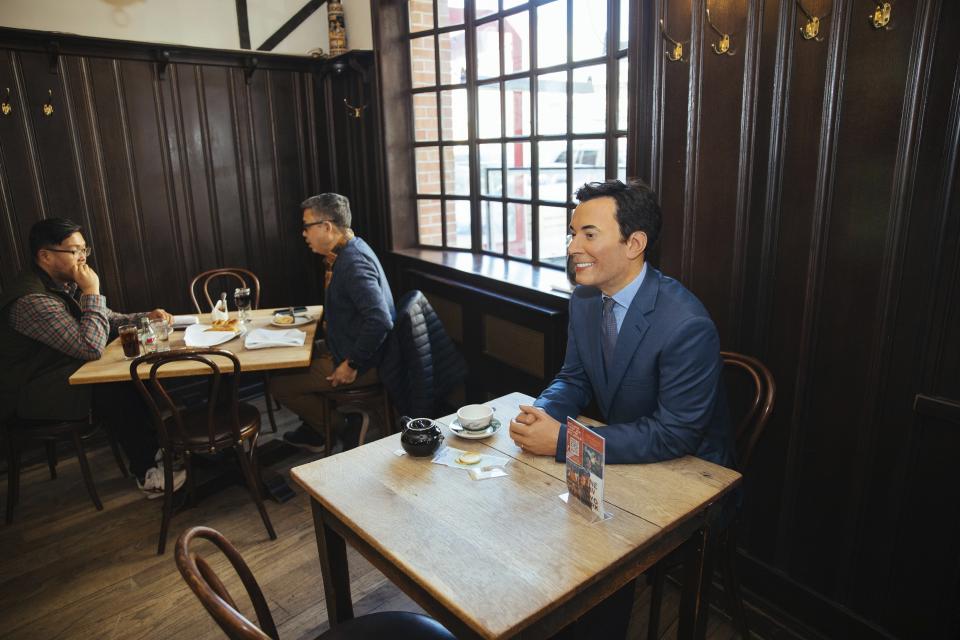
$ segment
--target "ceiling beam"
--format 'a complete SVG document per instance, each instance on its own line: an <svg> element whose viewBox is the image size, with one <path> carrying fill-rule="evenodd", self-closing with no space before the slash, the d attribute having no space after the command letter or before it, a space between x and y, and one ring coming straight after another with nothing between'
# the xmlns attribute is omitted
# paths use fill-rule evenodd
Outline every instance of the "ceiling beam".
<svg viewBox="0 0 960 640"><path fill-rule="evenodd" d="M263 42L257 49L261 51L271 51L292 32L326 2L326 0L309 0L298 12L288 20L272 35Z"/></svg>

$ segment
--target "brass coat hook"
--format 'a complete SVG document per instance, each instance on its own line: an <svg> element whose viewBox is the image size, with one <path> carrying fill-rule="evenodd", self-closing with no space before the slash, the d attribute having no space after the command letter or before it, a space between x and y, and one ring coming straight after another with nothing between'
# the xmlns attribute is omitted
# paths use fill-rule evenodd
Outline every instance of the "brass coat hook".
<svg viewBox="0 0 960 640"><path fill-rule="evenodd" d="M362 117L362 112L366 109L367 105L354 106L349 103L344 97L343 102L349 116L358 119Z"/></svg>
<svg viewBox="0 0 960 640"><path fill-rule="evenodd" d="M711 18L710 10L709 6L706 6L706 15L709 26L720 36L720 40L715 43L711 43L711 48L715 54L732 56L735 54L735 50L730 48L731 44L731 38L730 34L725 33L716 27Z"/></svg>
<svg viewBox="0 0 960 640"><path fill-rule="evenodd" d="M671 50L664 51L664 55L671 61L685 61L683 57L684 53L683 48L683 43L672 38L666 33L662 17L659 22L662 35L672 46Z"/></svg>
<svg viewBox="0 0 960 640"><path fill-rule="evenodd" d="M892 8L893 2L878 2L875 0L870 1L875 4L874 11L868 17L871 25L874 29L878 30L882 29L889 30L889 25L891 18Z"/></svg>
<svg viewBox="0 0 960 640"><path fill-rule="evenodd" d="M0 104L0 113L5 116L10 115L13 110L10 100L10 95L11 91L9 87L7 87L5 96Z"/></svg>
<svg viewBox="0 0 960 640"><path fill-rule="evenodd" d="M822 21L829 17L829 12L820 17L814 16L805 9L799 0L795 0L797 6L804 15L807 21L804 25L800 26L800 32L803 39L808 40L812 39L818 42L822 42L824 38L819 36L819 31Z"/></svg>
<svg viewBox="0 0 960 640"><path fill-rule="evenodd" d="M54 107L52 103L52 89L48 89L48 97L46 102L41 107L43 115L49 117L54 113Z"/></svg>

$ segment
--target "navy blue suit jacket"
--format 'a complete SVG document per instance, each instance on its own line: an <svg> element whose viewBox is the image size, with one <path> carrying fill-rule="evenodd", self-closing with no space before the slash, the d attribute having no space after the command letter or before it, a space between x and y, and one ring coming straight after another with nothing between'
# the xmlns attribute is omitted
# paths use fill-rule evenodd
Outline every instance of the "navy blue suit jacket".
<svg viewBox="0 0 960 640"><path fill-rule="evenodd" d="M606 461L610 463L647 463L676 458L689 454L729 467L734 465L732 435L725 393L721 378L722 362L717 331L708 313L698 299L677 281L648 266L646 276L626 314L618 336L612 370L608 379L603 363L601 341L602 293L594 287L579 286L571 294L568 342L564 365L553 382L534 403L561 423L556 460L565 460L566 417L575 417L595 398L608 425L598 431L606 440Z"/></svg>
<svg viewBox="0 0 960 640"><path fill-rule="evenodd" d="M350 240L340 251L334 264L332 279L325 293L326 343L336 365L347 359L355 364L359 374L379 365L382 359L384 342L393 327L396 311L391 290L382 266L372 248L361 238L357 237Z"/></svg>

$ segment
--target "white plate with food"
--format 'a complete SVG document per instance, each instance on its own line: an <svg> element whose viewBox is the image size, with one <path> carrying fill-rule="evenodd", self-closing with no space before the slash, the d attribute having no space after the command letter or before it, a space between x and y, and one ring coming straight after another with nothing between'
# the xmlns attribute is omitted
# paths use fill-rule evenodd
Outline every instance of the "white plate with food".
<svg viewBox="0 0 960 640"><path fill-rule="evenodd" d="M209 324L195 324L188 327L184 333L184 344L189 347L211 347L227 342L245 333L245 326L235 319L225 321L219 320Z"/></svg>
<svg viewBox="0 0 960 640"><path fill-rule="evenodd" d="M303 325L313 321L312 317L308 315L298 315L294 317L287 314L275 314L272 319L270 324L282 327L294 327Z"/></svg>

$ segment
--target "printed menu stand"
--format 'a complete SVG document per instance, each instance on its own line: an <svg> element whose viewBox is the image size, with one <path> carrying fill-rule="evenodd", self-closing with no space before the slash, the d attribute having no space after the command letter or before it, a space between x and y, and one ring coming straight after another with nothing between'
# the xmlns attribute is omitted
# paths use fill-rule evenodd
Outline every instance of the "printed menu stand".
<svg viewBox="0 0 960 640"><path fill-rule="evenodd" d="M604 500L603 495L605 456L605 439L595 432L573 418L567 417L566 455L566 481L568 493L560 497L570 504L589 510L590 518L597 521L613 517L603 511Z"/></svg>

